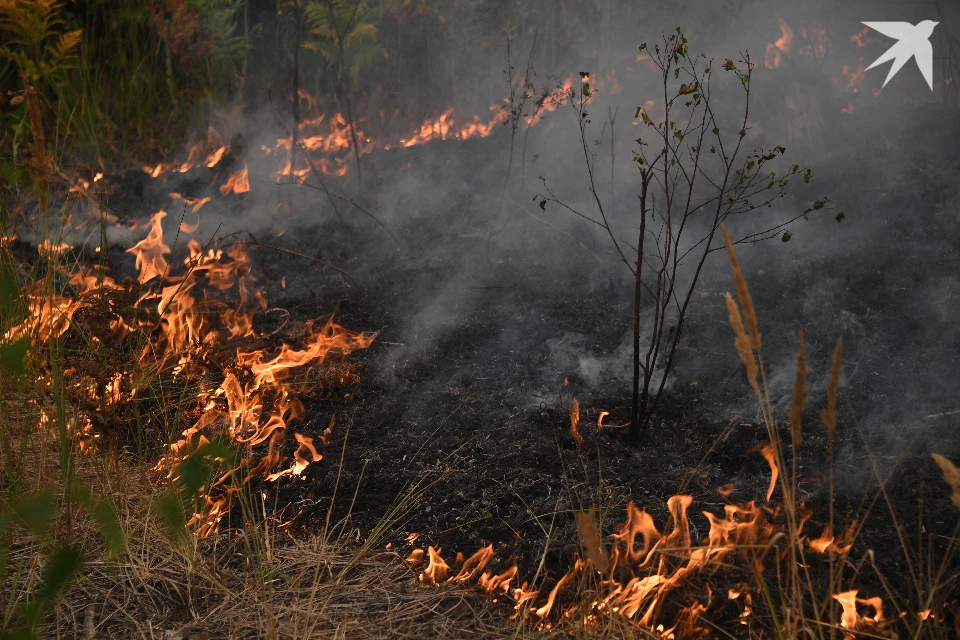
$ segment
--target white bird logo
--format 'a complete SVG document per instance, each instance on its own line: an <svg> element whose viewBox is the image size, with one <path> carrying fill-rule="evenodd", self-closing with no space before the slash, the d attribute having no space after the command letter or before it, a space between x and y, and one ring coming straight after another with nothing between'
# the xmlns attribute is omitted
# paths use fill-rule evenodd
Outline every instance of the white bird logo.
<svg viewBox="0 0 960 640"><path fill-rule="evenodd" d="M933 91L933 50L929 39L938 23L926 19L915 26L906 22L861 22L866 26L899 41L889 49L867 68L868 70L889 61L894 60L883 86L887 84L912 56L916 59L918 67L929 86Z"/></svg>

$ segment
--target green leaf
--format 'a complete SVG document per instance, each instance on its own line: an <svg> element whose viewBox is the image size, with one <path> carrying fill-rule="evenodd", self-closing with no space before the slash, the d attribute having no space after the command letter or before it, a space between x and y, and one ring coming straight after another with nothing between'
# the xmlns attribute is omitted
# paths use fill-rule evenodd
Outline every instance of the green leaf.
<svg viewBox="0 0 960 640"><path fill-rule="evenodd" d="M788 231L784 231L784 232L781 237L782 242L789 242L789 241L792 237L792 236Z"/></svg>
<svg viewBox="0 0 960 640"><path fill-rule="evenodd" d="M719 135L719 133L720 131L718 127L714 127L711 132L715 135Z"/></svg>
<svg viewBox="0 0 960 640"><path fill-rule="evenodd" d="M53 552L44 567L41 576L41 582L36 593L37 598L43 602L52 604L63 589L73 577L80 567L82 556L81 548L77 545L64 545Z"/></svg>
<svg viewBox="0 0 960 640"><path fill-rule="evenodd" d="M815 210L819 210L821 209L825 206L825 202L821 200L819 200L814 202L813 209Z"/></svg>
<svg viewBox="0 0 960 640"><path fill-rule="evenodd" d="M121 556L125 549L125 543L123 531L120 523L116 508L108 500L104 500L98 503L93 511L93 516L98 528L106 543L109 554L116 558Z"/></svg>
<svg viewBox="0 0 960 640"><path fill-rule="evenodd" d="M835 218L835 219L838 223L842 221L846 217L844 212L841 210Z"/></svg>
<svg viewBox="0 0 960 640"><path fill-rule="evenodd" d="M52 492L44 491L15 498L11 501L10 506L15 518L33 534L42 543L47 536L54 519L56 507L56 497Z"/></svg>
<svg viewBox="0 0 960 640"><path fill-rule="evenodd" d="M26 370L26 356L30 345L30 341L28 337L24 337L14 342L7 344L0 344L0 370L16 376L20 376L24 374Z"/></svg>
<svg viewBox="0 0 960 640"><path fill-rule="evenodd" d="M158 496L154 502L154 508L160 524L170 541L181 548L185 548L190 544L191 533L187 527L185 515L181 501L173 491L168 491Z"/></svg>
<svg viewBox="0 0 960 640"><path fill-rule="evenodd" d="M9 314L13 311L14 305L20 297L19 285L14 273L8 267L0 267L0 316L5 316Z"/></svg>
<svg viewBox="0 0 960 640"><path fill-rule="evenodd" d="M727 58L722 68L728 71L730 71L736 69L736 67L732 60L732 59Z"/></svg>

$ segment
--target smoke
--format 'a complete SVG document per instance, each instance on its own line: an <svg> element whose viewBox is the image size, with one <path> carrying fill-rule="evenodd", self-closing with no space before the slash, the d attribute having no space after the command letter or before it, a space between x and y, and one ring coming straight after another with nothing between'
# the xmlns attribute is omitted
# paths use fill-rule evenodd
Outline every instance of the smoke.
<svg viewBox="0 0 960 640"><path fill-rule="evenodd" d="M941 84L932 96L912 63L876 95L886 68L865 73L854 87L851 78L889 45L880 35L862 49L851 37L862 30L861 20L919 20L929 18L927 5L824 2L798 9L794 3L705 2L688 5L622 2L578 15L566 38L548 36L557 3L547 3L536 16L486 14L476 2L478 20L468 28L485 43L504 42L502 23L518 24L507 74L505 47L472 48L466 40L453 43L461 70L455 92L462 123L502 101L524 73L533 41L533 105L542 90L584 70L599 93L591 105L587 139L598 192L621 250L636 242L638 179L633 157L645 126L634 118L636 105L663 103L638 44L659 42L661 31L684 25L692 48L720 61L749 50L755 67L748 147L786 145L786 166L795 162L814 170L811 185L795 179L787 198L731 224L734 234L794 217L823 194L847 214L842 223L822 214L791 224L792 241L741 245L738 251L758 308L773 396L782 414L789 400L799 324L807 328L812 408L822 403L835 338L845 338L842 392L856 408L860 428L893 450L931 446L950 419L925 417L954 410L960 289L956 135L960 132L956 107L942 105L944 68L935 69ZM574 391L621 399L629 395L632 314L632 277L606 231L558 205L537 206L545 185L574 210L597 217L574 112L565 104L530 129L499 125L488 138L438 141L403 149L395 140L376 140L377 150L362 157L362 179L349 155L344 179L310 173L302 178L314 187L276 183L277 155L262 153L290 134L283 103L254 105L220 133L243 142L243 155L230 166L154 180L141 176L142 194L116 193L112 206L135 218L166 207L165 238L174 238L184 205L166 194L205 195L246 162L252 188L240 197L216 198L202 209L196 238L258 239L315 261L258 248L259 261L273 282L287 269L288 288L269 292L272 301L336 300L363 330L382 330L383 349L372 353L371 371L388 392L414 395L482 379L511 399L502 414L543 402L559 402L562 378L570 376ZM667 391L697 384L730 414L755 410L737 360L721 296L732 287L726 255L717 251L708 259L683 330L686 334ZM718 72L715 99L731 123L743 101L741 88ZM767 47L783 35L778 17L792 28L793 44L774 69L764 66ZM119 226L110 228L110 240L129 246L141 234ZM453 99L451 87L437 87L437 118ZM428 73L430 60L411 61L408 73ZM942 31L958 23L944 17ZM319 265L318 259L349 275Z"/></svg>

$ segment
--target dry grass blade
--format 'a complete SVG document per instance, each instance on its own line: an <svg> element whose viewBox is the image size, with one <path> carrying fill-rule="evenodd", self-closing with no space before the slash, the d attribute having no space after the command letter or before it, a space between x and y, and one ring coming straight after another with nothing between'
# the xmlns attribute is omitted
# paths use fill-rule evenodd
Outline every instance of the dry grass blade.
<svg viewBox="0 0 960 640"><path fill-rule="evenodd" d="M827 407L821 411L821 417L829 433L833 433L836 429L837 413L838 390L842 356L842 336L837 342L833 357L833 362L830 381L827 391Z"/></svg>
<svg viewBox="0 0 960 640"><path fill-rule="evenodd" d="M737 287L737 297L744 314L752 348L759 351L761 347L761 336L757 318L747 284L740 268L738 258L725 226L721 224L724 240L731 260L733 273Z"/></svg>
<svg viewBox="0 0 960 640"><path fill-rule="evenodd" d="M793 404L790 411L790 420L792 443L795 448L801 441L801 423L809 388L806 382L807 376L804 336L803 328L801 327L799 337L798 359L796 377L793 393Z"/></svg>
<svg viewBox="0 0 960 640"><path fill-rule="evenodd" d="M726 297L726 303L729 313L730 323L734 331L736 337L735 342L737 350L741 360L746 367L748 380L757 396L761 398L761 395L757 379L759 370L749 339L746 334L739 310L731 295L727 292Z"/></svg>
<svg viewBox="0 0 960 640"><path fill-rule="evenodd" d="M942 455L934 453L932 457L940 468L945 482L951 487L952 491L951 501L954 505L960 508L960 471L949 459Z"/></svg>

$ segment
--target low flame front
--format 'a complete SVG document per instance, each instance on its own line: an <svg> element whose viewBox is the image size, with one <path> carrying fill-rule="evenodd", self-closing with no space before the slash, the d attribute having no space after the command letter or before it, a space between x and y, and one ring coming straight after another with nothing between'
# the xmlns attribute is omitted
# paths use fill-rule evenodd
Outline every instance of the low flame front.
<svg viewBox="0 0 960 640"><path fill-rule="evenodd" d="M421 582L431 586L461 583L476 577L475 583L488 594L511 597L517 618L525 611L531 612L544 628L551 628L556 620L575 618L588 625L603 616L618 616L631 620L655 638L714 637L705 617L710 609L724 605L710 587L720 573L730 574L725 581L738 580L737 588L727 591L726 600L740 600L740 624L750 624L755 600L766 596L759 578L768 566L779 566L788 556L785 544L785 511L768 500L767 504L727 502L721 514L702 511L710 527L705 538L696 543L688 513L694 501L691 495L677 494L666 500L672 529L663 534L648 511L631 502L626 505L626 519L604 544L594 509L577 514L577 527L584 553L575 557L571 567L544 592L526 582L515 584L519 571L516 563L500 571L486 569L496 555L490 545L467 557L460 553L448 564L439 548L415 549L405 559L410 566L425 565L418 575ZM879 630L885 622L881 598L857 598L857 590L834 594L842 609L839 626L849 631ZM852 531L835 538L828 527L817 539L799 536L799 544L806 553L846 555L850 551ZM779 473L768 447L754 449L771 464L771 487L775 485ZM812 514L803 506L799 534ZM726 484L717 491L725 499L735 488ZM860 612L857 606L873 609L869 616ZM569 597L578 591L582 597Z"/></svg>
<svg viewBox="0 0 960 640"><path fill-rule="evenodd" d="M45 296L27 291L28 313L26 319L3 335L4 342L28 336L37 345L66 334L80 308L103 304L107 291L127 291L133 294L134 317L126 319L117 311L109 322L110 340L123 345L125 336L136 337L126 343L139 345L138 367L143 371L166 372L175 379L206 380L212 375L223 378L218 384L202 383L193 404L198 416L154 467L172 481L177 478L181 461L215 436L225 437L248 452L240 467L229 471L214 484L202 511L194 515L192 523L200 536L214 533L229 507L231 495L255 478L270 480L301 475L309 465L322 459L322 448L335 425L332 417L325 431L315 436L294 432L298 447L287 465L281 451L292 421L304 418L304 407L294 391L304 381L291 379L332 358L370 347L376 334L354 333L335 323L332 317L301 324L294 343L267 341L254 330L254 315L267 309L267 301L253 275L249 247L240 241L224 249L205 248L191 238L181 273L170 262L171 250L163 239L164 210L152 215L144 237L127 251L134 256L139 275L135 284L121 285L108 276L81 269L70 276L76 296ZM103 407L137 399L143 391L137 372L118 372L103 389L84 392ZM82 451L89 451L97 440L88 419L79 416L75 428ZM215 350L235 354L231 363L220 357L211 370L209 354ZM256 456L254 448L266 443L266 453ZM83 378L67 370L64 374L74 381ZM41 245L41 252L55 249Z"/></svg>

